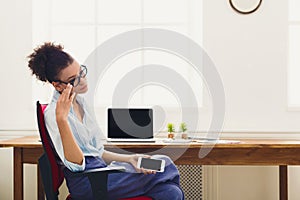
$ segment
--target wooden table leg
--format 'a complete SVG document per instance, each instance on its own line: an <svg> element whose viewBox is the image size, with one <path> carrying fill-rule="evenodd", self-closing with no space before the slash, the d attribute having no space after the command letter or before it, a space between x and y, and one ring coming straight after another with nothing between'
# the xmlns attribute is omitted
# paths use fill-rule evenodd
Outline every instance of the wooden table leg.
<svg viewBox="0 0 300 200"><path fill-rule="evenodd" d="M23 198L23 172L22 155L22 148L14 147L14 200L22 200Z"/></svg>
<svg viewBox="0 0 300 200"><path fill-rule="evenodd" d="M288 173L287 166L285 165L280 165L279 168L279 176L280 180L279 185L280 183L279 187L280 191L280 200L288 200Z"/></svg>

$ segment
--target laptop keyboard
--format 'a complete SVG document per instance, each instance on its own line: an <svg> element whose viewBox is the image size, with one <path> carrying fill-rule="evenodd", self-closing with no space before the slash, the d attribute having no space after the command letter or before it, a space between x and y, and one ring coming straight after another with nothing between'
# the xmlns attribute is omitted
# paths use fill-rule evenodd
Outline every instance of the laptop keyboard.
<svg viewBox="0 0 300 200"><path fill-rule="evenodd" d="M133 138L126 138L128 139L124 138L108 138L107 141L112 142L155 142L155 139L153 138L145 139L135 138L137 139Z"/></svg>

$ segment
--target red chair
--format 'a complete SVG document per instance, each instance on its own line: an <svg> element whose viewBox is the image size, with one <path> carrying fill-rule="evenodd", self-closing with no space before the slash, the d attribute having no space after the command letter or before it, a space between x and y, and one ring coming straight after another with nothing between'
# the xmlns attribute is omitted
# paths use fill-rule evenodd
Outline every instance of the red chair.
<svg viewBox="0 0 300 200"><path fill-rule="evenodd" d="M44 188L46 196L48 200L58 200L59 188L64 180L64 176L62 168L64 167L54 148L53 144L50 137L45 125L44 116L44 111L48 104L41 104L37 100L37 118L40 136L41 138L45 153L40 157L39 162L40 169ZM109 173L120 173L120 171L125 170L120 167L112 169L110 168L102 168L90 170L87 170L83 172L75 172L71 175L77 176L78 175L86 175L89 179L92 188L94 199L99 199L103 200L107 199L107 178ZM139 197L120 199L122 200L151 200L151 198L144 196ZM69 195L66 200L70 200L73 198Z"/></svg>

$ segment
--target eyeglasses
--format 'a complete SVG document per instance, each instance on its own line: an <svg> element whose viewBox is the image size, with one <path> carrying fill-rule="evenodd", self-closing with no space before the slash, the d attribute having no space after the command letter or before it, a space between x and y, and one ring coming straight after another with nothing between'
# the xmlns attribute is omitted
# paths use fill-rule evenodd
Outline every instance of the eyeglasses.
<svg viewBox="0 0 300 200"><path fill-rule="evenodd" d="M66 84L70 84L69 83L74 87L78 86L80 82L81 77L82 78L85 78L87 74L87 67L84 65L80 65L81 71L80 69L79 75L74 78L68 82L66 82L59 80L54 81L57 82Z"/></svg>

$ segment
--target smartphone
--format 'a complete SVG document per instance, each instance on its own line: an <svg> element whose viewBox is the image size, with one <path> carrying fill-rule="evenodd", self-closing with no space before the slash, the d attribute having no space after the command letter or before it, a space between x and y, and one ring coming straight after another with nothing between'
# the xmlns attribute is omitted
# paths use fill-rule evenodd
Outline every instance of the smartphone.
<svg viewBox="0 0 300 200"><path fill-rule="evenodd" d="M71 89L69 98L72 96L73 92L73 86Z"/></svg>
<svg viewBox="0 0 300 200"><path fill-rule="evenodd" d="M138 159L137 168L143 168L149 170L153 170L159 172L164 172L165 164L165 160L157 159L147 158L139 157Z"/></svg>

